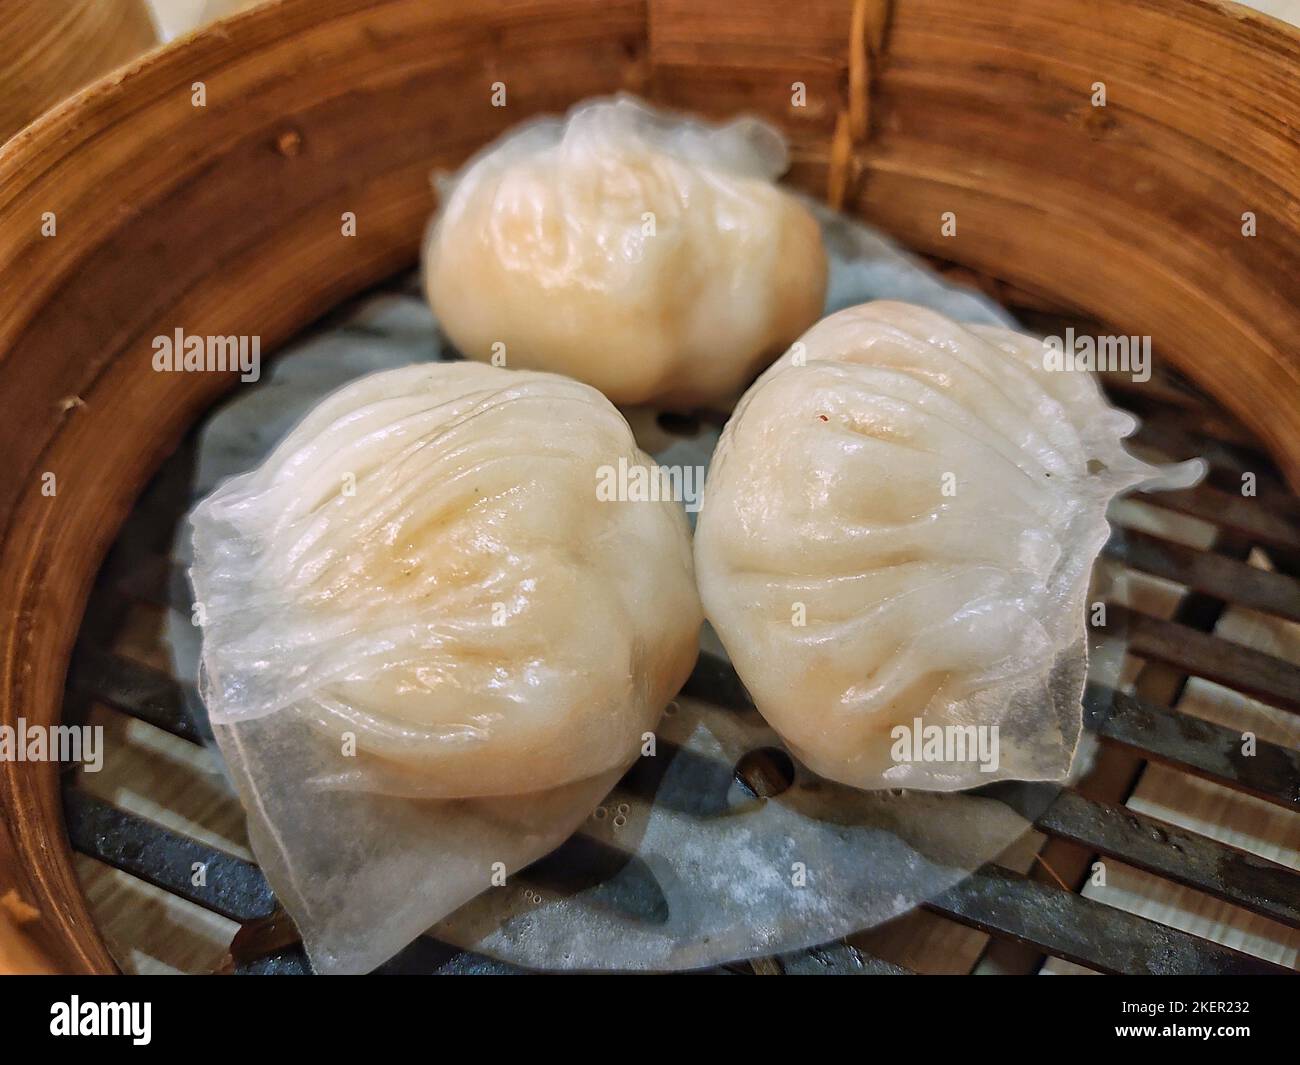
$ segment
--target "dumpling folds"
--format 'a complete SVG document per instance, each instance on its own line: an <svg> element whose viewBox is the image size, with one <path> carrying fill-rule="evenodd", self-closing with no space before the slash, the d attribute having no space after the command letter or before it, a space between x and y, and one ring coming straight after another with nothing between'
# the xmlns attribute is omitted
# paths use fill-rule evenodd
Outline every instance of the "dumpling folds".
<svg viewBox="0 0 1300 1065"><path fill-rule="evenodd" d="M349 972L379 963L462 902L489 888L495 863L513 872L564 840L630 763L695 662L700 616L685 516L677 503L602 501L596 492L602 465L648 465L623 417L594 389L560 377L461 363L420 365L368 376L334 393L313 410L258 469L224 483L194 514L195 561L191 574L203 624L203 693L216 734L248 811L254 847L320 969Z"/></svg>
<svg viewBox="0 0 1300 1065"><path fill-rule="evenodd" d="M619 405L651 403L691 406L734 400L759 372L822 313L828 266L816 220L798 200L772 183L789 165L779 132L751 118L716 127L687 118L659 113L628 97L580 104L564 119L542 119L513 132L481 152L443 192L443 206L425 246L425 282L430 302L443 329L467 357L496 365L561 372L593 385Z"/></svg>
<svg viewBox="0 0 1300 1065"><path fill-rule="evenodd" d="M844 310L817 324L750 389L725 428L710 470L696 535L696 566L705 611L757 705L800 758L822 776L862 788L962 789L1001 779L1058 780L1067 776L1081 725L1080 699L1086 666L1085 605L1091 568L1109 533L1104 511L1111 496L1158 473L1121 447L1136 421L1109 406L1089 374L1045 371L1042 342L994 326L961 326L933 312L901 303L877 302Z"/></svg>

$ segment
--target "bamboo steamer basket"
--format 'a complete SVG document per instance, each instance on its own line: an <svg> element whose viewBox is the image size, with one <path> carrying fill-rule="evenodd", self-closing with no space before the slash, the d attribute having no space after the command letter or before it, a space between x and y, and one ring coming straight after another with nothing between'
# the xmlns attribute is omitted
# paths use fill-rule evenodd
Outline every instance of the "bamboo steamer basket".
<svg viewBox="0 0 1300 1065"><path fill-rule="evenodd" d="M1152 335L1160 352L1258 434L1292 482L1300 485L1300 128L1300 33L1236 5L1192 0L1095 0L1082 21L1072 0L819 0L797 5L760 0L742 7L716 0L281 0L237 15L137 61L49 113L0 148L0 588L0 724L57 722L71 648L99 562L142 485L234 376L153 373L151 338L173 332L259 335L267 352L344 298L412 263L434 201L429 179L528 116L622 89L713 117L755 111L783 127L795 148L791 182L886 229L915 250L958 263L1049 306L1076 310L1127 334ZM98 972L114 969L72 871L54 764L0 763L0 966ZM493 83L505 83L507 107L492 106ZM1091 106L1095 82L1105 83L1107 107ZM356 236L341 234L343 213L356 213ZM205 83L206 107L193 106L195 83ZM942 235L944 212L956 217L956 235ZM47 212L57 219L57 236L41 234ZM796 82L805 86L806 106L792 106ZM1256 236L1243 235L1244 213L1255 216Z"/></svg>
<svg viewBox="0 0 1300 1065"><path fill-rule="evenodd" d="M108 71L137 56L157 42L154 26L144 0L0 0L0 25L5 27L0 39L0 141L17 131L52 105Z"/></svg>

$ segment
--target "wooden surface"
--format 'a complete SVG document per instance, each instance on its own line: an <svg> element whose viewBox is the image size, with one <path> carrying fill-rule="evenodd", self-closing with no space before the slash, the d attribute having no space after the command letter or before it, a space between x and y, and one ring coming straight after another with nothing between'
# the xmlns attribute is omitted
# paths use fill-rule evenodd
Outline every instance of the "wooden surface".
<svg viewBox="0 0 1300 1065"><path fill-rule="evenodd" d="M1 142L57 102L73 94L94 79L146 51L156 43L155 29L144 0L0 0L0 131Z"/></svg>
<svg viewBox="0 0 1300 1065"><path fill-rule="evenodd" d="M850 112L852 4L838 0L737 6L717 0L493 0L285 0L235 17L115 74L22 132L0 150L0 453L7 475L0 487L0 722L56 720L68 655L99 559L144 480L228 381L219 375L153 373L150 340L181 325L188 334L258 334L267 352L345 296L413 261L432 202L428 171L449 166L524 117L624 87L713 115L759 109L788 130L797 150L796 182L821 192L828 186L832 137ZM1070 0L899 0L870 64L870 127L839 155L846 203L912 244L1108 322L1121 332L1144 334L1255 430L1300 482L1300 391L1293 339L1300 334L1300 216L1297 211L1300 37L1287 26L1239 8L1190 0L1099 0L1082 10ZM80 894L62 832L53 767L8 763L0 768L0 803L11 860L0 871L0 887L38 912L23 925L32 947L66 970L107 970L113 965ZM809 107L790 108L792 81L807 83ZM1109 107L1090 108L1091 83L1107 83ZM490 107L492 82L507 83L509 107ZM1259 236L1240 236L1242 211L1257 213ZM940 237L942 212L956 212L957 237ZM357 213L357 237L340 235L343 211ZM42 213L56 213L58 236L41 236ZM207 107L191 106L194 82L206 83ZM42 473L57 475L57 496L41 495Z"/></svg>

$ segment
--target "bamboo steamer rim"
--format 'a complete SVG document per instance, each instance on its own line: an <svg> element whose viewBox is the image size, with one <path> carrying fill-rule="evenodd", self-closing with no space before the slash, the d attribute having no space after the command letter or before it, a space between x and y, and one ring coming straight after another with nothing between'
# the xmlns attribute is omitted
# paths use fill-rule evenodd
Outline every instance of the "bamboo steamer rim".
<svg viewBox="0 0 1300 1065"><path fill-rule="evenodd" d="M5 138L92 79L137 56L157 42L154 25L144 0L43 0L39 3L0 0L0 22L6 30L0 37L0 138Z"/></svg>
<svg viewBox="0 0 1300 1065"><path fill-rule="evenodd" d="M793 182L869 217L907 243L1144 334L1263 438L1295 484L1300 482L1300 367L1286 338L1300 335L1300 131L1300 32L1239 5L1198 0L1098 0L1086 25L1060 23L1077 11L1068 0L992 0L975 8L961 0L818 0L802 7L737 10L723 0L379 0L281 0L240 13L148 55L87 88L0 146L0 394L10 397L0 443L11 476L0 488L0 586L15 590L0 608L0 723L58 721L69 653L98 563L142 484L224 385L196 374L162 378L138 372L150 337L182 323L188 332L257 333L269 351L338 301L413 261L432 199L426 178L529 114L626 88L667 105L719 116L755 109L783 126L793 142ZM112 971L113 963L81 896L62 826L55 766L0 764L0 896L13 891L26 953L67 971ZM1104 67L1115 110L1101 116L1082 107L1093 67ZM1254 246L1229 240L1247 204L1261 215ZM787 105L794 75L803 75L816 106L797 114ZM505 79L518 110L492 113L486 86ZM359 237L342 247L335 219L343 208L357 212ZM948 205L959 216L959 238L945 243L936 216ZM213 102L200 112L188 100L194 82L206 81ZM40 474L52 470L63 487L53 499L40 495ZM60 219L57 239L36 235L45 210Z"/></svg>

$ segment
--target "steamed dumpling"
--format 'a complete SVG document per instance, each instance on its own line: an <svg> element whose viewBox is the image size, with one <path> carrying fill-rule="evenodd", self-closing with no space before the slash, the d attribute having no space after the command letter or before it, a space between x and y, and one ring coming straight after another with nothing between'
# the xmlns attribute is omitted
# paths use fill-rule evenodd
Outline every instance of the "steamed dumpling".
<svg viewBox="0 0 1300 1065"><path fill-rule="evenodd" d="M1157 472L1126 454L1120 443L1136 422L1108 405L1088 374L1044 371L1042 343L997 327L959 325L936 313L901 303L877 302L842 311L817 324L748 391L722 434L707 481L695 544L698 579L706 613L764 717L815 772L855 787L966 788L999 779L1061 779L1067 774L1080 728L1080 700L1086 659L1085 602L1091 566L1109 534L1104 512L1111 496ZM965 757L955 759L957 726L997 726L997 733L964 732ZM998 759L980 758L976 745L997 735ZM931 745L935 725L947 727L943 752Z"/></svg>
<svg viewBox="0 0 1300 1065"><path fill-rule="evenodd" d="M205 693L214 723L225 724L287 712L337 743L354 734L360 763L381 771L383 791L404 777L403 789L428 796L467 797L539 792L627 765L694 664L700 618L685 515L676 503L599 501L596 487L601 466L649 464L620 414L594 388L560 377L464 363L418 365L365 377L331 395L306 417L259 469L225 483L196 513L194 585L205 616Z"/></svg>
<svg viewBox="0 0 1300 1065"><path fill-rule="evenodd" d="M734 399L756 374L821 314L828 264L816 220L798 200L772 183L788 166L784 143L776 130L750 119L715 128L690 119L660 115L629 98L582 104L564 120L541 120L503 138L470 162L449 191L426 245L425 264L427 294L442 328L467 357L500 365L565 373L600 389L616 404L704 405Z"/></svg>

